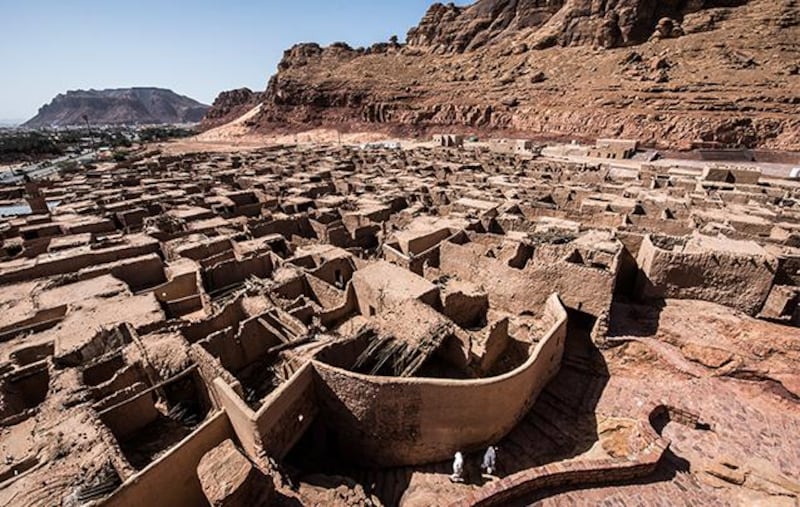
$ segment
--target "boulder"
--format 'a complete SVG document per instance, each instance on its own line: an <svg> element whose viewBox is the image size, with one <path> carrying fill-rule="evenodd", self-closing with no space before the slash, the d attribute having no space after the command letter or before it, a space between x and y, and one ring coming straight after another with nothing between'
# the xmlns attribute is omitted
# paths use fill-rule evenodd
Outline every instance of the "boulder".
<svg viewBox="0 0 800 507"><path fill-rule="evenodd" d="M236 507L270 505L275 493L275 489L272 479L262 473L239 451L230 439L228 439L204 455L197 467L197 471L203 490L211 506L216 507Z"/></svg>
<svg viewBox="0 0 800 507"><path fill-rule="evenodd" d="M668 17L665 17L660 19L652 36L651 39L666 39L677 38L684 35L684 30L680 24L680 23L673 19Z"/></svg>

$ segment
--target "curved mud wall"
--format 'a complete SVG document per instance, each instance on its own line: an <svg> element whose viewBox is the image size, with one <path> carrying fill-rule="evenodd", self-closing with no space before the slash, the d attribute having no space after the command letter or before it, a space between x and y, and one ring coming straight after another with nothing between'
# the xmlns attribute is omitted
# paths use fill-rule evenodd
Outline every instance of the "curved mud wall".
<svg viewBox="0 0 800 507"><path fill-rule="evenodd" d="M457 450L468 451L495 443L508 433L528 411L539 394L560 368L567 328L567 313L557 295L551 295L545 306L545 320L551 327L522 366L502 376L478 380L402 379L361 375L315 361L314 366L320 381L316 385L321 418L335 433L341 453L363 464L378 466L398 466L422 464L450 459Z"/></svg>

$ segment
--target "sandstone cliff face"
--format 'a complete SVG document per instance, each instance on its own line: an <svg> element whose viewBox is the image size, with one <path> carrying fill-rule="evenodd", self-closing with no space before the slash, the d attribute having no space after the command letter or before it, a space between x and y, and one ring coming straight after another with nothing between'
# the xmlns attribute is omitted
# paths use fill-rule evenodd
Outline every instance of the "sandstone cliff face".
<svg viewBox="0 0 800 507"><path fill-rule="evenodd" d="M409 46L429 49L436 53L447 53L472 51L489 44L516 39L520 47L546 48L553 45L568 46L595 44L606 48L639 44L653 37L673 37L681 34L680 23L685 16L707 9L745 5L748 0L493 0L481 0L466 8L439 4L432 6L418 27L412 29L408 35Z"/></svg>
<svg viewBox="0 0 800 507"><path fill-rule="evenodd" d="M418 27L411 29L407 39L410 46L430 49L438 53L464 52L474 50L499 39L515 35L528 29L541 27L564 6L564 1L536 0L484 0L466 8L449 5L436 4L431 7Z"/></svg>
<svg viewBox="0 0 800 507"><path fill-rule="evenodd" d="M223 92L217 97L211 107L206 114L201 124L201 129L206 130L231 121L241 116L261 102L263 93L253 91L248 88L241 88L239 89Z"/></svg>
<svg viewBox="0 0 800 507"><path fill-rule="evenodd" d="M287 51L263 98L264 106L251 124L261 131L329 126L342 129L391 130L407 133L435 130L457 130L480 133L491 130L532 137L587 139L602 136L626 136L663 147L679 147L698 140L745 146L800 150L800 2L793 0L481 0L468 7L435 4L417 27L409 32L407 45L381 44L359 50L340 43L324 49L316 44L299 45Z"/></svg>

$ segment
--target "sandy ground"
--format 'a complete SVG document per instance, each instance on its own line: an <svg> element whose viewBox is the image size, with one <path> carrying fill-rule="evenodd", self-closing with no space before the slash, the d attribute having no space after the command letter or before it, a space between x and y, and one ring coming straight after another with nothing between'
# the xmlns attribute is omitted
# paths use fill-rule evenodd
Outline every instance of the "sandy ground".
<svg viewBox="0 0 800 507"><path fill-rule="evenodd" d="M247 133L243 130L238 131L239 127L233 127L231 131L221 130L224 126L194 137L160 145L159 148L166 153L175 154L198 152L225 152L250 151L265 147L281 145L327 145L339 143L352 145L391 140L386 135L372 132L341 134L333 129L315 129L291 135L279 135L273 136Z"/></svg>
<svg viewBox="0 0 800 507"><path fill-rule="evenodd" d="M245 123L260 112L261 104L232 122L215 128L193 137L159 145L162 150L172 154L198 152L215 152L248 151L270 146L291 144L297 145L333 144L337 143L348 144L359 144L390 140L385 134L375 132L349 133L343 134L333 129L315 129L295 134L281 135L266 135L252 133Z"/></svg>
<svg viewBox="0 0 800 507"><path fill-rule="evenodd" d="M250 129L246 126L246 122L256 116L261 110L262 105L260 104L237 119L229 123L220 126L202 133L194 138L200 142L215 142L235 140L248 136Z"/></svg>
<svg viewBox="0 0 800 507"><path fill-rule="evenodd" d="M334 129L315 129L293 134L268 135L252 133L251 129L247 126L247 122L260 112L261 104L249 111L234 121L207 131L193 137L159 145L160 149L167 153L174 154L198 152L216 152L249 151L269 146L284 145L301 145L360 144L387 141L401 141L406 144L414 141L392 139L384 133L374 132L341 133Z"/></svg>

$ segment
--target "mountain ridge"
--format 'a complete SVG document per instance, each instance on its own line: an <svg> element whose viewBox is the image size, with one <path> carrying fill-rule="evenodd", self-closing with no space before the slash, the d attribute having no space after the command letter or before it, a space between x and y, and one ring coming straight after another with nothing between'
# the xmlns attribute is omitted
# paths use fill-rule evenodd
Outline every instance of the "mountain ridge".
<svg viewBox="0 0 800 507"><path fill-rule="evenodd" d="M197 123L204 117L210 107L195 100L166 89L154 87L133 87L98 90L72 90L59 94L48 103L40 108L36 116L24 123L24 127L32 128L72 126L85 124L84 116L94 125Z"/></svg>

